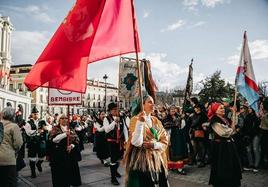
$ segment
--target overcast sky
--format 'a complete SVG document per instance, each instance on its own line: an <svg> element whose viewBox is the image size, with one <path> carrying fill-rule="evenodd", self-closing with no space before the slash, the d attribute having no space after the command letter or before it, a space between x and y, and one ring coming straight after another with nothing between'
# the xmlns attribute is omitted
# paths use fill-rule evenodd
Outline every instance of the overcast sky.
<svg viewBox="0 0 268 187"><path fill-rule="evenodd" d="M227 81L234 82L236 68L238 64L244 30L247 30L250 50L252 55L253 65L257 81L268 80L268 25L267 21L268 15L268 0L167 0L135 0L136 12L138 19L138 24L140 39L142 50L141 58L148 58L152 64L153 75L160 90L185 87L190 60L194 57L194 82L196 83L218 70L222 70L222 75ZM0 14L3 16L9 16L15 29L12 34L12 64L34 64L48 42L76 0L0 0ZM117 84L118 65L119 57L115 57L107 60L94 63L89 65L88 77L93 78L101 79L105 73L109 76L108 81L112 83Z"/></svg>

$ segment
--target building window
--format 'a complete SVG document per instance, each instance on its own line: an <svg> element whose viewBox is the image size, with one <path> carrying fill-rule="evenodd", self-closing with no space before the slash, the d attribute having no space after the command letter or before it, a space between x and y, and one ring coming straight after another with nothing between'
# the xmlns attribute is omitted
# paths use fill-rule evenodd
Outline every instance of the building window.
<svg viewBox="0 0 268 187"><path fill-rule="evenodd" d="M115 102L117 102L117 97L115 97Z"/></svg>
<svg viewBox="0 0 268 187"><path fill-rule="evenodd" d="M95 94L93 94L93 99L95 99Z"/></svg>
<svg viewBox="0 0 268 187"><path fill-rule="evenodd" d="M14 90L14 85L12 84L9 85L9 90L12 91Z"/></svg>
<svg viewBox="0 0 268 187"><path fill-rule="evenodd" d="M100 102L98 102L98 108L101 108Z"/></svg>
<svg viewBox="0 0 268 187"><path fill-rule="evenodd" d="M22 83L18 83L18 87L19 91L22 91Z"/></svg>
<svg viewBox="0 0 268 187"><path fill-rule="evenodd" d="M110 100L111 103L113 101L113 97L111 95Z"/></svg>
<svg viewBox="0 0 268 187"><path fill-rule="evenodd" d="M100 95L98 95L98 100L100 100Z"/></svg>
<svg viewBox="0 0 268 187"><path fill-rule="evenodd" d="M29 73L30 71L30 69L21 69L20 68L19 73Z"/></svg>
<svg viewBox="0 0 268 187"><path fill-rule="evenodd" d="M43 95L40 95L40 102L43 103Z"/></svg>
<svg viewBox="0 0 268 187"><path fill-rule="evenodd" d="M93 108L95 108L95 102L93 102Z"/></svg>

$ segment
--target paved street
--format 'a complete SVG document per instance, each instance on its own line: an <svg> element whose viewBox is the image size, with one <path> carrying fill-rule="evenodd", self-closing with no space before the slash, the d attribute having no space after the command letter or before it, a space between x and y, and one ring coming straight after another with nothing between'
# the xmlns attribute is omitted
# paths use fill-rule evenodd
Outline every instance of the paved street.
<svg viewBox="0 0 268 187"><path fill-rule="evenodd" d="M105 167L101 164L92 151L92 147L90 145L86 145L82 155L84 159L79 163L83 186L86 187L96 187L113 186L110 182L110 171L108 167ZM186 187L208 187L209 170L210 170L209 166L199 169L201 168L192 167L188 166L186 169L188 173L185 177L174 172L170 172L169 179L171 186ZM30 179L30 173L29 166L23 169L20 173L19 187L35 186L42 187L48 187L52 186L51 179L50 168L47 161L43 165L43 173L37 173L37 179ZM244 172L243 174L242 187L263 187L267 186L268 182L268 171L266 170L255 174L251 172ZM121 185L119 186L124 186L123 179L124 181L124 177L120 178ZM120 168L122 174L123 172L123 168Z"/></svg>

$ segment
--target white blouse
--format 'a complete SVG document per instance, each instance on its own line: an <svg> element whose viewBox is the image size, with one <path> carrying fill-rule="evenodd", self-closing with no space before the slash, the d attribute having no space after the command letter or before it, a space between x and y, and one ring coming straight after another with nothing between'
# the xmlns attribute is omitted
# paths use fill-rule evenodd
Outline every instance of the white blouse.
<svg viewBox="0 0 268 187"><path fill-rule="evenodd" d="M237 132L228 126L220 123L214 123L212 126L212 128L219 136L227 138L231 137L232 135L236 133Z"/></svg>
<svg viewBox="0 0 268 187"><path fill-rule="evenodd" d="M146 125L150 128L151 128L153 124L152 122L151 115L146 115L145 118L145 122L142 122L138 120L136 125L135 130L132 135L131 144L137 147L141 147L143 143L143 136L144 126ZM152 142L154 145L154 149L164 150L163 149L164 145L163 147L162 143L158 142L154 141L156 142Z"/></svg>

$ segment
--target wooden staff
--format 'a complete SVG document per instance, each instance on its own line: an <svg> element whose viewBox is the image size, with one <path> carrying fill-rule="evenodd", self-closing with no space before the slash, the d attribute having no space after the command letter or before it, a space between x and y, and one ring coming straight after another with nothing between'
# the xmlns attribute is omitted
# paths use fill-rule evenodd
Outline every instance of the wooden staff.
<svg viewBox="0 0 268 187"><path fill-rule="evenodd" d="M137 36L136 27L136 23L134 11L134 1L132 0L132 10L133 26L133 32L134 42L135 48L136 60L138 75L139 91L139 95L141 99L141 111L145 110L143 108L143 100L142 87L141 72L140 67L139 58L137 50L137 42L136 40Z"/></svg>
<svg viewBox="0 0 268 187"><path fill-rule="evenodd" d="M70 144L70 114L69 109L70 111L70 105L67 105L67 115L68 119L67 130L68 134L67 132L67 148Z"/></svg>
<svg viewBox="0 0 268 187"><path fill-rule="evenodd" d="M232 120L235 121L236 119L236 115L237 107L236 109L237 97L237 93L238 95L237 91L238 93L237 88L238 76L236 76L235 85L234 101L234 106L236 110L233 111ZM244 51L245 43L245 39L246 31L244 32L243 43L241 51L240 58L238 66L239 69L240 63L242 61L244 52L242 51Z"/></svg>
<svg viewBox="0 0 268 187"><path fill-rule="evenodd" d="M119 143L120 142L119 138L120 140L120 105L118 104L120 104L119 100L120 101L119 97L120 93L119 95L120 89L120 85L119 87L120 83L120 73L119 75L120 68L121 58L121 54L120 56L118 72L118 91L117 104L118 112L117 117L119 118L119 122L116 123L116 143Z"/></svg>

